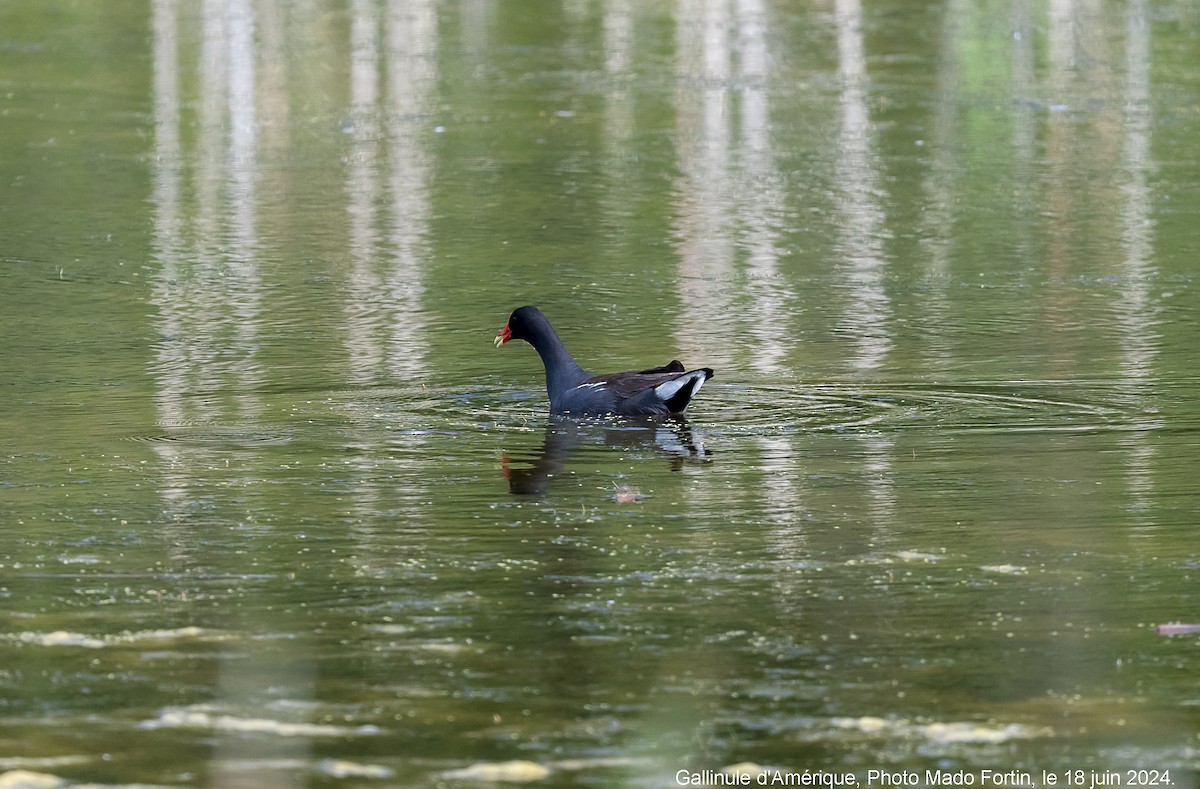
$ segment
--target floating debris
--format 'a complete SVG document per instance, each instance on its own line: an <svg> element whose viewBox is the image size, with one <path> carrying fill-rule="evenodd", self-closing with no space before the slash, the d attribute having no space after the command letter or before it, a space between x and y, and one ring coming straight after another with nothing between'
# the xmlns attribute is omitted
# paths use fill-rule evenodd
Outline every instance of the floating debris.
<svg viewBox="0 0 1200 789"><path fill-rule="evenodd" d="M1200 624L1167 623L1154 626L1155 633L1170 636L1194 633L1200 633Z"/></svg>
<svg viewBox="0 0 1200 789"><path fill-rule="evenodd" d="M96 637L80 633L61 630L43 633L29 631L0 635L1 638L25 644L49 647L77 647L97 649L115 645L151 641L169 641L179 639L206 640L225 640L227 634L193 626L179 627L181 628L127 632Z"/></svg>
<svg viewBox="0 0 1200 789"><path fill-rule="evenodd" d="M157 718L143 721L138 724L138 729L151 730L167 728L204 729L229 732L267 734L281 736L322 737L338 737L379 734L382 729L373 725L364 725L355 727L338 725L288 722L265 718L246 718L225 714L218 715L192 707L188 708L167 708L161 711Z"/></svg>
<svg viewBox="0 0 1200 789"><path fill-rule="evenodd" d="M937 554L912 550L901 550L893 554L896 558L902 561L931 563L941 561L947 558L946 556Z"/></svg>
<svg viewBox="0 0 1200 789"><path fill-rule="evenodd" d="M1001 565L986 565L979 568L981 571L1011 575L1024 575L1027 571L1026 567L1008 564Z"/></svg>
<svg viewBox="0 0 1200 789"><path fill-rule="evenodd" d="M849 729L855 729L867 733L876 733L882 731L891 725L888 720L874 716L862 716L857 718L851 718L839 717L835 718L831 721L832 725L838 728Z"/></svg>
<svg viewBox="0 0 1200 789"><path fill-rule="evenodd" d="M733 777L744 776L755 778L768 772L767 768L759 764L747 761L734 764L723 767L720 771L724 775Z"/></svg>
<svg viewBox="0 0 1200 789"><path fill-rule="evenodd" d="M614 498L617 504L636 503L641 497L640 490L636 487L627 485L620 485L615 488Z"/></svg>
<svg viewBox="0 0 1200 789"><path fill-rule="evenodd" d="M1028 739L1038 736L1039 732L1029 727L1018 724L1009 724L1001 726L991 726L968 722L932 723L919 729L927 740L937 743L975 743L998 744L1017 739Z"/></svg>
<svg viewBox="0 0 1200 789"><path fill-rule="evenodd" d="M0 771L28 771L32 768L45 768L85 764L91 761L91 757L80 755L61 755L63 756L39 757L0 757Z"/></svg>
<svg viewBox="0 0 1200 789"><path fill-rule="evenodd" d="M55 775L24 770L11 770L0 775L0 789L53 789L57 787L62 787L67 785L65 780Z"/></svg>
<svg viewBox="0 0 1200 789"><path fill-rule="evenodd" d="M358 777L371 778L391 778L394 774L394 770L381 765L363 764L337 759L324 759L316 764L316 770L334 778Z"/></svg>
<svg viewBox="0 0 1200 789"><path fill-rule="evenodd" d="M441 777L447 779L468 782L482 781L487 782L528 782L542 780L551 774L550 768L527 760L514 760L505 762L485 763L478 763L463 768L442 773Z"/></svg>
<svg viewBox="0 0 1200 789"><path fill-rule="evenodd" d="M988 725L965 721L939 722L924 724L898 719L888 719L870 716L855 718L832 718L831 723L835 728L856 730L868 735L883 734L890 736L904 736L939 744L964 743L998 744L1020 739L1029 739L1050 735L1049 730L1017 724L997 725Z"/></svg>
<svg viewBox="0 0 1200 789"><path fill-rule="evenodd" d="M88 648L92 649L106 647L107 643L103 640L81 634L61 630L48 633L23 632L7 636L12 640L22 643L48 647L69 646Z"/></svg>

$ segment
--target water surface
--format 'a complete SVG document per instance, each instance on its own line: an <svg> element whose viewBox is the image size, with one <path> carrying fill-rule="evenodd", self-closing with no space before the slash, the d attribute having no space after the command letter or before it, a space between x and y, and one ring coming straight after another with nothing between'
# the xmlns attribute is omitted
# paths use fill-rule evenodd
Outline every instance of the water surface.
<svg viewBox="0 0 1200 789"><path fill-rule="evenodd" d="M472 785L501 778L559 786L673 786L676 773L751 763L787 770L1085 770L1170 769L1174 788L1194 786L1200 751L1200 657L1195 636L1160 637L1154 624L1198 621L1197 351L1194 217L1200 209L1195 8L1187 2L734 2L508 4L153 0L144 4L10 3L0 11L0 230L0 526L0 771L26 770L81 784L192 786ZM548 418L539 360L529 347L489 342L513 307L540 304L584 365L599 372L682 361L717 369L685 420L649 423Z"/></svg>

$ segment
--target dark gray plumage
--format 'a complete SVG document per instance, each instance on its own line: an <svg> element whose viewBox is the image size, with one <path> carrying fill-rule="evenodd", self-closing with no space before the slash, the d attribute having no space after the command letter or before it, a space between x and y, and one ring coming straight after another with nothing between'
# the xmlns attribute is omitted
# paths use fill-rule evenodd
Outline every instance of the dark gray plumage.
<svg viewBox="0 0 1200 789"><path fill-rule="evenodd" d="M515 310L494 341L497 347L513 339L526 340L537 350L545 366L547 389L552 413L565 413L585 415L615 414L624 415L651 415L683 412L705 381L714 376L711 368L700 368L687 371L679 361L673 360L666 365L644 370L594 376L580 367L568 352L547 318L536 307L526 306Z"/></svg>

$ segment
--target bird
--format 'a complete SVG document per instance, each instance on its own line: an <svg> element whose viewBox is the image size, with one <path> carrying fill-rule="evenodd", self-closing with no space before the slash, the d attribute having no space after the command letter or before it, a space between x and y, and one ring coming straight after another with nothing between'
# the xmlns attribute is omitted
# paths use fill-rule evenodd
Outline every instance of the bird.
<svg viewBox="0 0 1200 789"><path fill-rule="evenodd" d="M582 369L567 350L546 316L535 306L523 306L513 311L506 324L497 334L494 343L497 348L512 340L524 340L533 346L543 360L551 414L648 416L683 413L692 399L706 381L713 377L713 370L707 367L687 370L679 360L673 360L665 365L644 370L595 375Z"/></svg>

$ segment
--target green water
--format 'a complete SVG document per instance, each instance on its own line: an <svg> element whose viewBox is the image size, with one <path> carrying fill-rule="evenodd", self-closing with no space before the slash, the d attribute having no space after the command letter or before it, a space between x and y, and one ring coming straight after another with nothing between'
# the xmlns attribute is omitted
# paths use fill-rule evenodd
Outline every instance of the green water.
<svg viewBox="0 0 1200 789"><path fill-rule="evenodd" d="M502 778L548 786L679 786L677 775L749 762L786 772L850 772L874 789L869 771L963 771L985 789L984 770L1029 772L1038 788L1117 771L1121 786L1155 786L1132 769L1169 770L1169 787L1193 787L1200 762L1200 635L1158 636L1154 624L1200 622L1200 514L1196 215L1200 215L1200 15L1193 2L745 0L510 2L17 2L0 5L0 787L36 780L74 784L237 787L478 785ZM538 355L522 343L491 347L510 309L538 303L585 366L600 372L682 361L717 369L683 422L549 421Z"/></svg>

